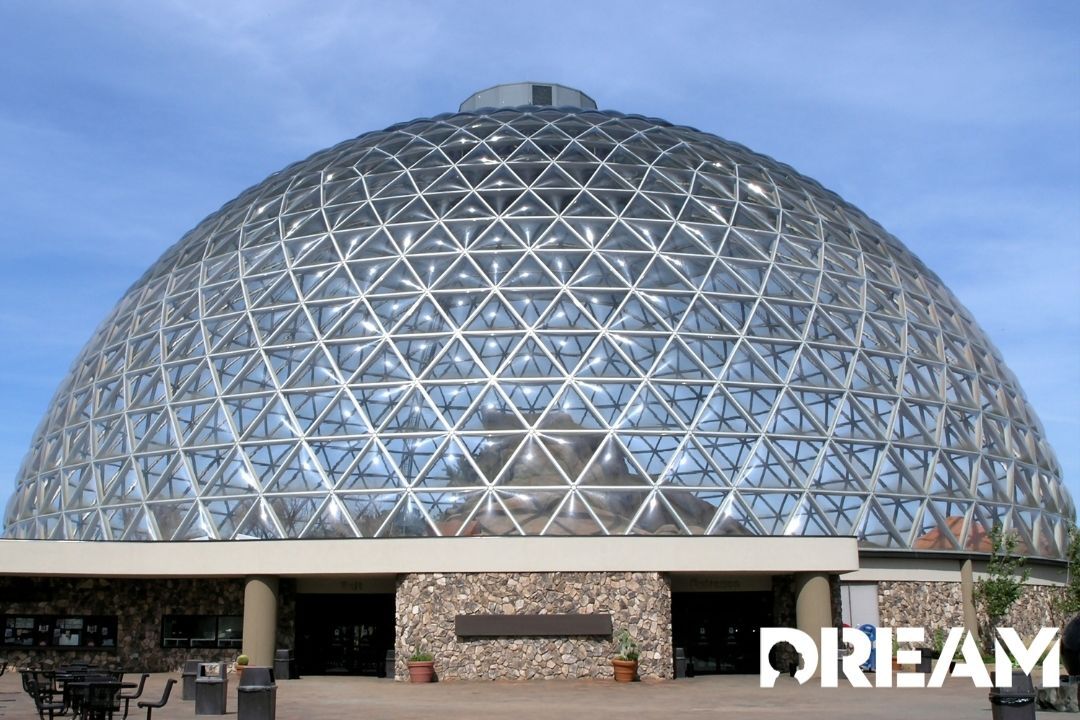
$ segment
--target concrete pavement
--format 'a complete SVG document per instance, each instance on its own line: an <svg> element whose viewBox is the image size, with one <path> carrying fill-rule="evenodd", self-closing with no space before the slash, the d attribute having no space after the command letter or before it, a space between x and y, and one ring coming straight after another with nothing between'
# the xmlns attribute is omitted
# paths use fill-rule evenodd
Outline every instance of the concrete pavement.
<svg viewBox="0 0 1080 720"><path fill-rule="evenodd" d="M277 720L333 720L357 718L367 720L554 720L579 718L622 717L664 720L719 718L785 718L841 720L989 720L991 713L987 690L974 688L967 679L950 679L942 689L835 689L798 685L791 678L781 677L774 689L759 689L757 676L722 676L624 685L605 680L558 680L523 682L445 682L421 685L358 677L311 677L278 683ZM10 671L0 678L0 717L4 720L34 720L37 716L30 698L22 691L18 674ZM154 720L194 719L194 703L180 701L179 684L167 707L153 713ZM147 681L145 696L156 700L170 674L155 674ZM227 717L236 717L236 692L231 682ZM131 718L145 717L132 706Z"/></svg>

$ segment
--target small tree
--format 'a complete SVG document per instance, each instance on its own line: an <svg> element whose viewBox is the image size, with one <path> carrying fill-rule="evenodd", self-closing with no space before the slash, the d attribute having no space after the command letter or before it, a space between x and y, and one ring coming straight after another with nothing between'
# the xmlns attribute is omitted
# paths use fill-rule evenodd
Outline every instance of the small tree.
<svg viewBox="0 0 1080 720"><path fill-rule="evenodd" d="M1015 554L1019 544L1019 536L1014 532L1005 532L999 525L995 525L990 533L991 545L991 554L987 566L987 577L979 580L976 589L976 597L980 600L985 611L986 623L983 637L986 653L992 652L994 645L994 630L1002 624L1014 604L1021 597L1023 584L1029 579L1030 570L1024 567L1024 558Z"/></svg>
<svg viewBox="0 0 1080 720"><path fill-rule="evenodd" d="M1059 623L1063 625L1074 615L1080 612L1080 530L1075 526L1071 526L1068 533L1066 583L1060 594L1056 597L1054 605L1057 612Z"/></svg>

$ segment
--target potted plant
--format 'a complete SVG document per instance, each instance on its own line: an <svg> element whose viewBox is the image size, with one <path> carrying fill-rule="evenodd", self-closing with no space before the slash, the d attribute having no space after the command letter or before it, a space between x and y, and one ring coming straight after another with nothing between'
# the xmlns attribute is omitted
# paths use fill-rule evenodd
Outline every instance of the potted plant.
<svg viewBox="0 0 1080 720"><path fill-rule="evenodd" d="M432 654L418 650L412 654L408 660L407 664L410 676L410 682L417 683L425 683L432 682L434 675L434 659Z"/></svg>
<svg viewBox="0 0 1080 720"><path fill-rule="evenodd" d="M242 675L243 671L250 662L249 658L246 654L242 654L237 657L235 665L235 669L238 683Z"/></svg>
<svg viewBox="0 0 1080 720"><path fill-rule="evenodd" d="M623 628L615 637L616 649L616 656L612 661L616 682L632 682L636 676L638 665L639 651L637 643L627 629Z"/></svg>

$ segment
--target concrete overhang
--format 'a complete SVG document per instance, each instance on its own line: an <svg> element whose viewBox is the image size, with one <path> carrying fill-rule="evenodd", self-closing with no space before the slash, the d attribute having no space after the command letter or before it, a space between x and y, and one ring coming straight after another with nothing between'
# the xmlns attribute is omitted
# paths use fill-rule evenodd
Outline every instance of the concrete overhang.
<svg viewBox="0 0 1080 720"><path fill-rule="evenodd" d="M439 572L654 571L692 573L782 573L805 572L846 573L860 568L856 539L849 537L668 537L606 536L602 537L502 537L151 542L0 540L0 576L193 577L222 577L273 575L294 577Z"/></svg>

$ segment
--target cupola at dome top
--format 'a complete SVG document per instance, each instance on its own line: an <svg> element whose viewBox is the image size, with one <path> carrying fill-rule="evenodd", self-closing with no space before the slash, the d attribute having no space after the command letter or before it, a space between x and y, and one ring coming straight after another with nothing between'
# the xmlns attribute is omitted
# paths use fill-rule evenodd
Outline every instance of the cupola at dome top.
<svg viewBox="0 0 1080 720"><path fill-rule="evenodd" d="M463 112L472 112L482 108L518 107L531 105L536 106L569 107L591 110L597 109L597 103L582 91L559 84L549 83L522 82L497 85L474 93L460 105L459 110Z"/></svg>

